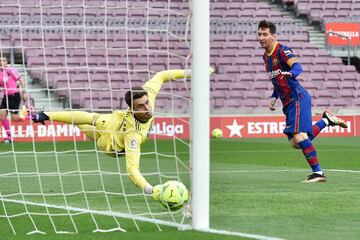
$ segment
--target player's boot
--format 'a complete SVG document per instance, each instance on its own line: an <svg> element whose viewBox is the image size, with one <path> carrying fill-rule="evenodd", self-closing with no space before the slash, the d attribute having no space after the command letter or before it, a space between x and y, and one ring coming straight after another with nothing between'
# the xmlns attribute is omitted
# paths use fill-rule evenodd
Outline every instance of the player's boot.
<svg viewBox="0 0 360 240"><path fill-rule="evenodd" d="M33 112L32 115L32 121L36 123L40 123L45 124L45 121L50 119L49 116L47 116L43 111L39 111L37 112Z"/></svg>
<svg viewBox="0 0 360 240"><path fill-rule="evenodd" d="M5 140L1 143L8 144L12 143L12 140L8 138L4 139Z"/></svg>
<svg viewBox="0 0 360 240"><path fill-rule="evenodd" d="M344 119L340 118L341 117L336 117L334 114L329 111L325 111L322 116L324 118L325 118L329 121L329 125L331 126L335 126L337 125L343 128L347 128L348 127Z"/></svg>
<svg viewBox="0 0 360 240"><path fill-rule="evenodd" d="M323 174L313 173L310 175L308 175L306 180L305 180L301 182L308 183L324 182L326 182L326 176Z"/></svg>

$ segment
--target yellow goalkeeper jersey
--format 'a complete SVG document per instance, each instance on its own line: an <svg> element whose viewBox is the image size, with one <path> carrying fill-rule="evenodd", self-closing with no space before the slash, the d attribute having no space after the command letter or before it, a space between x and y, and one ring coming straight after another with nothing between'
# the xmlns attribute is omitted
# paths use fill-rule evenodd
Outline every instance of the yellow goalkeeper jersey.
<svg viewBox="0 0 360 240"><path fill-rule="evenodd" d="M111 114L103 114L98 116L96 120L97 142L98 147L106 153L113 156L119 153L124 153L125 155L127 172L131 180L139 187L143 189L145 186L150 185L140 173L139 167L139 163L141 152L141 144L145 142L149 135L153 121L153 117L145 123L138 121L134 116L131 110L127 109L126 111L115 111ZM158 73L150 80L145 83L143 87L148 93L149 100L152 104L153 108L155 107L155 99L160 90L163 83L169 80L183 78L187 77L190 74L185 70L166 70Z"/></svg>

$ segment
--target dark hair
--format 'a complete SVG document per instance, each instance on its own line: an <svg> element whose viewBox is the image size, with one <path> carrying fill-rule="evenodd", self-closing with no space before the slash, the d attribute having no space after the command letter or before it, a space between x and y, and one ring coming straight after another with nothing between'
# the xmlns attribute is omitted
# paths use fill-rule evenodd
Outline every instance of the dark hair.
<svg viewBox="0 0 360 240"><path fill-rule="evenodd" d="M125 93L125 101L130 108L132 108L133 99L134 100L143 97L144 95L148 95L147 91L141 87L133 87L133 88Z"/></svg>
<svg viewBox="0 0 360 240"><path fill-rule="evenodd" d="M268 28L270 29L270 33L273 34L277 33L276 32L276 26L274 25L275 24L269 21L263 20L261 21L260 21L258 25L258 29L263 28Z"/></svg>

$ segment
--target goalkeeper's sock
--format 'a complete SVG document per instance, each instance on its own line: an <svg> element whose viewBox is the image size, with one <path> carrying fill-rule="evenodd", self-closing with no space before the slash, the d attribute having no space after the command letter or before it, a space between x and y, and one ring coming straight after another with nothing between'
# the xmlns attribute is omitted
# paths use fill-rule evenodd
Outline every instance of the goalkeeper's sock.
<svg viewBox="0 0 360 240"><path fill-rule="evenodd" d="M298 144L302 150L303 153L308 163L312 169L312 171L317 173L322 174L322 171L318 160L316 151L310 139L306 139L299 143Z"/></svg>
<svg viewBox="0 0 360 240"><path fill-rule="evenodd" d="M2 120L2 124L6 132L7 136L7 138L5 139L10 140L12 139L10 127L10 121L6 118Z"/></svg>
<svg viewBox="0 0 360 240"><path fill-rule="evenodd" d="M327 119L323 118L321 119L316 123L312 126L313 134L310 138L311 141L318 136L318 135L322 130L323 129L327 126L329 125L329 123Z"/></svg>
<svg viewBox="0 0 360 240"><path fill-rule="evenodd" d="M82 111L70 111L66 112L64 111L62 112L45 112L45 114L49 116L50 120L57 121L70 124L81 125L93 125L98 115L97 113L90 113Z"/></svg>

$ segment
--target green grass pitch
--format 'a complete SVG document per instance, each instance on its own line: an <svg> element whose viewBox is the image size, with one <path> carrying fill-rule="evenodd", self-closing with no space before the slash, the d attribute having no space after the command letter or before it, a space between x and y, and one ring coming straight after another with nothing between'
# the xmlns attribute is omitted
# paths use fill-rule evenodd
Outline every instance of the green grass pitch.
<svg viewBox="0 0 360 240"><path fill-rule="evenodd" d="M182 213L169 214L161 205L142 195L118 169L123 173L125 168L123 159L114 159L94 150L94 144L90 142L83 143L17 143L13 145L0 145L0 193L4 201L0 201L0 231L3 239L118 239L122 237L126 239L245 239L244 238L189 231L179 231L172 227L122 217L121 213L130 212L139 217L151 218L150 211L158 220L182 222ZM318 138L314 143L322 166L328 178L328 183L306 184L300 182L311 172L300 151L292 150L285 139L247 139L235 140L217 139L211 141L211 190L210 219L211 227L232 232L247 233L287 239L357 239L360 234L360 189L359 185L360 169L360 138ZM147 179L153 184L174 177L179 177L189 186L188 162L189 156L187 147L183 142L163 141L149 141L144 145L141 168ZM92 233L95 229L115 229L118 225L128 232ZM74 225L79 234L55 234L55 231L75 231ZM26 234L36 229L46 232L46 235L36 234L28 236ZM120 213L114 217L103 214L109 212L109 206L113 212ZM80 209L91 209L93 214L77 211ZM74 149L80 150L78 155L74 154ZM185 225L190 223L189 219L184 219ZM11 226L17 231L15 236L12 231ZM154 155L154 148L159 153Z"/></svg>

